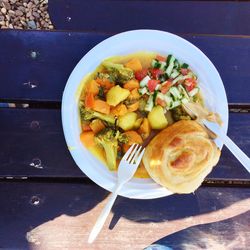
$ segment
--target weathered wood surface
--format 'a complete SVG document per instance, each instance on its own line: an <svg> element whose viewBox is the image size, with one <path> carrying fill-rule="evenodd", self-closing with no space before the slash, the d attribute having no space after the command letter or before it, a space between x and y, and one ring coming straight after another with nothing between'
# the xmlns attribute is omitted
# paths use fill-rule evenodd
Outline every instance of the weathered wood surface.
<svg viewBox="0 0 250 250"><path fill-rule="evenodd" d="M142 249L151 245L156 244L174 249L247 249L250 243L250 214L249 210L250 204L250 188L199 188L194 195L176 195L154 200L135 200L119 197L114 206L99 236L93 245L86 244L88 235L96 219L106 202L107 192L97 186L83 183L74 184L70 183L54 183L0 182L0 199L5 202L0 207L0 249L7 249L113 249Z"/></svg>
<svg viewBox="0 0 250 250"><path fill-rule="evenodd" d="M18 109L2 108L0 111L0 139L1 143L0 162L0 177L80 177L85 176L75 164L67 148L62 129L61 121L60 110L48 109ZM210 179L244 179L250 181L248 172L244 168L232 154L224 147L220 161L218 165L208 177ZM250 156L250 114L246 113L230 113L229 130L229 136Z"/></svg>
<svg viewBox="0 0 250 250"><path fill-rule="evenodd" d="M30 31L12 31L0 30L0 66L1 70L0 91L0 101L19 102L41 101L46 102L60 102L62 97L63 90L70 74L77 63L90 49L103 40L109 35L94 33L66 32ZM182 35L182 36L197 46L208 56L218 69L224 83L228 98L229 103L235 103L250 104L249 91L249 85L250 73L249 69L250 61L250 37L239 37Z"/></svg>
<svg viewBox="0 0 250 250"><path fill-rule="evenodd" d="M250 244L250 188L201 187L192 195L176 195L154 200L131 200L119 197L97 241L91 246L86 244L87 237L96 219L106 202L108 192L89 181L77 167L68 152L63 135L59 108L63 90L69 75L78 61L94 46L114 33L132 29L143 28L159 29L180 34L201 49L216 66L223 79L229 102L236 107L250 107L249 91L250 37L240 35L250 35L249 19L250 13L250 2L200 2L188 1L175 3L167 1L110 1L50 0L50 13L57 29L66 29L79 30L85 32L61 31L0 31L0 102L42 103L43 107L49 105L56 109L0 109L0 138L1 142L0 161L0 249L144 249L168 247L172 249L247 249ZM207 180L244 180L249 182L249 174L224 146L220 163L209 176ZM230 113L229 136L250 156L250 114ZM199 33L220 35L193 35ZM17 182L16 178L29 178ZM14 180L5 181L4 178L13 178ZM221 36L223 34L240 36Z"/></svg>
<svg viewBox="0 0 250 250"><path fill-rule="evenodd" d="M66 30L75 30L101 32L120 32L128 30L144 28L165 30L170 32L177 33L224 34L250 35L250 29L249 25L243 25L249 22L250 6L250 2L216 1L152 1L121 1L95 0L91 1L73 0L49 0L49 12L53 23L57 29Z"/></svg>

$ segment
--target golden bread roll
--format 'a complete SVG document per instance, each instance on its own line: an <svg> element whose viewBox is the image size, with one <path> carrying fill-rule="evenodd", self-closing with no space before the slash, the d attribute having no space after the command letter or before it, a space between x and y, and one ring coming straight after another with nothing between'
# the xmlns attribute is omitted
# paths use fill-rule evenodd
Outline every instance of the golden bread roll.
<svg viewBox="0 0 250 250"><path fill-rule="evenodd" d="M201 184L204 179L211 171L218 161L220 156L220 151L212 140L209 139L208 135L201 125L194 121L187 120L183 120L177 122L163 130L153 138L146 148L143 158L143 162L149 174L154 181L175 193L190 193L196 190Z"/></svg>

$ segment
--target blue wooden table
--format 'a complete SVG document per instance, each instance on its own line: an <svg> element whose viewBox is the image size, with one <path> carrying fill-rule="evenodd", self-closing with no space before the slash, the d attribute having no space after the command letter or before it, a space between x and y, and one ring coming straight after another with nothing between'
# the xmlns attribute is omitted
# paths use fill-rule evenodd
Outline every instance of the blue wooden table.
<svg viewBox="0 0 250 250"><path fill-rule="evenodd" d="M224 146L220 162L195 193L188 195L174 195L164 198L152 200L132 200L119 197L100 235L93 245L87 245L86 240L96 218L105 204L108 193L89 180L76 166L67 149L62 129L60 110L62 93L69 75L76 64L92 47L113 34L128 30L142 28L158 29L176 33L199 47L212 61L220 73L226 89L230 110L228 135L250 156L250 25L250 2L162 1L112 1L50 0L49 5L50 14L56 30L46 31L0 30L0 103L16 103L16 108L8 107L0 107L0 139L1 143L0 160L0 249L169 249L247 249L250 244L250 176L232 154Z"/></svg>

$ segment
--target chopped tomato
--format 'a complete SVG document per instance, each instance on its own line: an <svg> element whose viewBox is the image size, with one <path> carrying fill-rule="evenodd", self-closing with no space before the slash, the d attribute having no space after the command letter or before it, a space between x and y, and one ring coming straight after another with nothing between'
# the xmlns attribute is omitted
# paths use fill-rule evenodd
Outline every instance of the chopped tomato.
<svg viewBox="0 0 250 250"><path fill-rule="evenodd" d="M89 92L87 92L85 98L85 107L89 108L93 108L94 102L95 101L93 93Z"/></svg>
<svg viewBox="0 0 250 250"><path fill-rule="evenodd" d="M156 104L161 105L159 106L165 107L166 106L166 102L163 100L159 98L156 99Z"/></svg>
<svg viewBox="0 0 250 250"><path fill-rule="evenodd" d="M163 71L161 69L153 68L149 70L151 71L150 72L152 76L154 79L158 79L161 74L163 74Z"/></svg>
<svg viewBox="0 0 250 250"><path fill-rule="evenodd" d="M181 68L181 70L180 70L182 75L187 75L189 71L187 68Z"/></svg>
<svg viewBox="0 0 250 250"><path fill-rule="evenodd" d="M162 85L161 90L162 93L165 94L167 93L170 88L172 84L171 81L167 81L167 83L166 81L164 85Z"/></svg>
<svg viewBox="0 0 250 250"><path fill-rule="evenodd" d="M160 55L157 55L156 58L158 61L165 62L167 58Z"/></svg>
<svg viewBox="0 0 250 250"><path fill-rule="evenodd" d="M148 81L148 88L150 92L153 92L154 91L156 86L160 81L158 80L152 80L152 79Z"/></svg>
<svg viewBox="0 0 250 250"><path fill-rule="evenodd" d="M135 78L139 81L141 81L147 74L148 70L146 69L142 69L144 70L136 71L135 74Z"/></svg>
<svg viewBox="0 0 250 250"><path fill-rule="evenodd" d="M185 80L184 84L187 91L189 92L196 86L196 82L195 79L191 78L189 78Z"/></svg>

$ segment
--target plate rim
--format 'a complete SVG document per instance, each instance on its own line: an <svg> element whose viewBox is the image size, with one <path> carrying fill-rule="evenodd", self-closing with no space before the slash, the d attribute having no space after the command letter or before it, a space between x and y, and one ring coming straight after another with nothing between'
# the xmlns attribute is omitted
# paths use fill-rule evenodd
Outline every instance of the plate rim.
<svg viewBox="0 0 250 250"><path fill-rule="evenodd" d="M112 191L115 183L108 187L103 183L98 183L98 179L87 171L82 169L81 165L78 161L78 157L76 157L77 152L83 148L74 149L71 145L71 140L68 133L69 127L67 122L68 116L66 116L67 112L74 108L73 105L77 106L79 104L75 102L77 101L72 101L71 105L66 105L67 96L68 92L67 92L70 87L70 83L73 77L80 70L78 70L88 56L96 50L105 45L111 41L125 37L129 35L146 33L148 34L157 33L162 35L171 37L182 41L190 46L204 57L208 62L217 76L221 83L222 92L223 92L226 103L225 119L226 119L223 129L226 133L228 129L228 118L229 114L227 97L224 85L220 75L218 71L214 65L204 52L203 52L197 47L193 44L185 39L177 35L164 31L149 29L139 29L137 30L132 30L123 32L109 37L105 39L96 45L85 54L79 61L75 66L70 75L65 86L62 97L62 104L61 108L62 124L65 140L71 155L75 162L82 172L98 185L109 191ZM152 181L154 185L153 185L156 189L151 190L151 194L143 195L135 191L132 195L129 191L130 188L133 188L134 185L129 182L120 190L119 195L129 198L146 199L150 199L164 197L173 193L167 189L157 184ZM222 149L223 145L222 143L220 149ZM79 87L80 82L78 82Z"/></svg>

